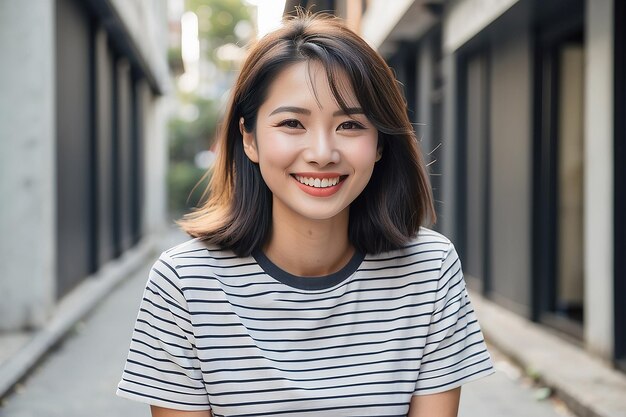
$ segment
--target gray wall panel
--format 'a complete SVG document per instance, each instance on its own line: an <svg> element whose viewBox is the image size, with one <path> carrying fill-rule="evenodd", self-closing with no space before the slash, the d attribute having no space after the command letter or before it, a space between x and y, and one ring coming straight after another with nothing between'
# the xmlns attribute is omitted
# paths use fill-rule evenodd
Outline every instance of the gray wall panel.
<svg viewBox="0 0 626 417"><path fill-rule="evenodd" d="M96 72L96 114L97 158L97 182L98 186L97 195L98 231L97 235L98 247L98 264L101 265L114 257L113 236L113 220L112 205L113 197L112 174L112 157L111 153L112 139L112 88L113 84L112 63L112 54L109 48L107 36L102 29L97 35L95 44Z"/></svg>
<svg viewBox="0 0 626 417"><path fill-rule="evenodd" d="M131 216L132 192L131 166L132 162L132 126L131 113L132 105L131 90L132 86L131 73L131 69L127 60L123 59L117 63L117 133L118 145L117 149L119 181L116 188L118 209L119 209L119 242L121 251L125 251L132 246Z"/></svg>
<svg viewBox="0 0 626 417"><path fill-rule="evenodd" d="M432 130L430 96L432 92L432 53L431 43L425 40L420 43L417 60L418 72L417 89L419 93L417 101L417 113L416 117L417 121L416 131L419 137L422 141L422 145L425 152L431 152L435 146L436 138L432 138ZM431 162L431 158L427 158L427 162Z"/></svg>
<svg viewBox="0 0 626 417"><path fill-rule="evenodd" d="M58 193L57 212L57 236L58 280L57 297L66 293L91 272L90 267L92 243L90 234L91 230L90 177L91 106L90 99L90 20L74 0L58 0L57 4L56 17L57 83L57 189Z"/></svg>
<svg viewBox="0 0 626 417"><path fill-rule="evenodd" d="M459 172L457 138L458 125L457 116L458 107L457 94L457 54L449 54L444 56L442 61L444 82L443 87L443 102L441 107L443 112L443 121L441 143L441 147L437 153L441 156L437 159L442 171L440 184L441 188L440 193L441 199L438 224L438 229L455 243L459 238L457 223L460 213L458 193L458 180Z"/></svg>
<svg viewBox="0 0 626 417"><path fill-rule="evenodd" d="M131 171L131 227L132 243L134 244L138 242L142 235L143 192L143 174L144 170L143 149L143 139L144 135L143 128L143 113L144 115L142 88L142 79L133 79L132 96L132 139L131 146L132 150Z"/></svg>
<svg viewBox="0 0 626 417"><path fill-rule="evenodd" d="M532 267L530 250L532 226L531 222L532 180L531 164L532 146L531 138L532 120L531 108L532 90L531 68L532 46L528 19L501 25L507 30L495 31L492 45L491 102L490 138L491 158L491 250L492 296L520 314L528 315L530 310L530 280Z"/></svg>
<svg viewBox="0 0 626 417"><path fill-rule="evenodd" d="M429 170L435 203L435 209L438 216L442 213L442 189L441 185L443 170L441 142L442 144L442 113L443 95L439 83L438 61L440 56L441 40L436 31L425 37L420 44L417 56L417 122L419 123L416 127L418 134L422 141L422 147ZM440 221L433 228L440 230Z"/></svg>
<svg viewBox="0 0 626 417"><path fill-rule="evenodd" d="M476 278L482 283L486 278L487 269L485 264L486 248L487 213L486 200L488 195L487 184L487 166L489 162L486 143L489 137L487 124L489 119L488 88L487 84L488 76L488 68L487 58L484 53L476 53L467 61L466 106L465 114L466 120L466 127L464 148L466 161L464 179L466 188L465 197L464 241L462 258L464 262L465 274Z"/></svg>

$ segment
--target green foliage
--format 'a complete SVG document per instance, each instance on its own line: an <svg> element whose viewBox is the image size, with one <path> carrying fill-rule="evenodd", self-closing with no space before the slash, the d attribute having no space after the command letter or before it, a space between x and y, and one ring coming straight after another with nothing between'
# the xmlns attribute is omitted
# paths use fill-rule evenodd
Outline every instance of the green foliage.
<svg viewBox="0 0 626 417"><path fill-rule="evenodd" d="M205 171L197 167L192 163L183 161L170 164L167 178L168 186L168 209L175 217L179 217L184 213L191 211L192 208L197 207L202 203L201 198L207 186L209 177L202 180Z"/></svg>
<svg viewBox="0 0 626 417"><path fill-rule="evenodd" d="M198 118L192 121L188 121L177 117L171 119L169 123L170 153L170 161L174 162L187 161L192 161L198 152L209 149L212 144L216 128L218 117L218 105L215 101L198 98L193 98L189 103L183 104L189 106L195 106L198 113Z"/></svg>
<svg viewBox="0 0 626 417"><path fill-rule="evenodd" d="M167 57L168 63L170 67L175 74L180 74L184 71L183 67L182 52L181 47L173 47L168 49L167 53Z"/></svg>
<svg viewBox="0 0 626 417"><path fill-rule="evenodd" d="M245 4L240 0L186 0L186 9L194 11L198 15L199 25L199 36L207 40L212 48L228 43L236 43L238 40L234 34L234 28L239 21L250 19L249 11Z"/></svg>
<svg viewBox="0 0 626 417"><path fill-rule="evenodd" d="M169 198L168 205L170 211L176 218L199 204L207 183L206 179L194 189L204 174L204 170L194 165L194 159L198 152L209 150L212 144L220 111L219 99L207 99L192 93L185 93L178 91L177 95L179 110L169 122L169 145L170 165L167 179L168 183ZM220 63L216 56L216 51L220 46L230 43L242 43L235 33L235 27L241 21L250 21L249 8L240 0L185 0L185 10L194 12L198 17L198 26L201 48L201 60L209 60L219 70L233 70L230 63ZM169 51L169 59L174 70L182 70L182 60L180 60L180 49L176 48Z"/></svg>

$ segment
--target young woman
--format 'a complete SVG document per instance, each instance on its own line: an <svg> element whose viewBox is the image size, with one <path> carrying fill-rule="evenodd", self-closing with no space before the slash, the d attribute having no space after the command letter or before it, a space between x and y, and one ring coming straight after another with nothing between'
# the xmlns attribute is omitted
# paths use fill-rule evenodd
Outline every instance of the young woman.
<svg viewBox="0 0 626 417"><path fill-rule="evenodd" d="M465 289L458 257L449 239L422 226L435 218L427 172L397 82L380 56L336 19L320 16L299 16L260 40L251 50L236 83L219 140L219 157L213 170L206 204L179 223L194 238L163 253L152 268L138 317L118 395L151 404L153 416L385 416L456 417L462 383L493 373L491 360Z"/></svg>

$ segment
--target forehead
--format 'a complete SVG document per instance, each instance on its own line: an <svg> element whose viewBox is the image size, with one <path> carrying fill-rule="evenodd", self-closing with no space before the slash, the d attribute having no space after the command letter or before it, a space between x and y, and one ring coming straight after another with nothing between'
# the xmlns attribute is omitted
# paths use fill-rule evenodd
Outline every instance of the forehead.
<svg viewBox="0 0 626 417"><path fill-rule="evenodd" d="M330 106L334 108L340 108L338 99L332 91L326 68L317 60L307 60L291 64L279 71L270 84L265 103L277 101L313 99L319 108ZM333 72L333 82L339 96L347 107L357 107L359 103L349 78L344 69L339 69Z"/></svg>

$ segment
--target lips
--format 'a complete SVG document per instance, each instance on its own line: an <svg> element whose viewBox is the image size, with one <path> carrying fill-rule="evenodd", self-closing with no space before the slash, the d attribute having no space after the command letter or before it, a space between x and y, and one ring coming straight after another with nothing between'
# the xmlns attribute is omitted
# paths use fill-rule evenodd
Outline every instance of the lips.
<svg viewBox="0 0 626 417"><path fill-rule="evenodd" d="M305 192L310 195L318 197L328 197L339 191L344 181L347 177L347 175L342 175L338 173L298 173L291 175L294 179L299 187Z"/></svg>

